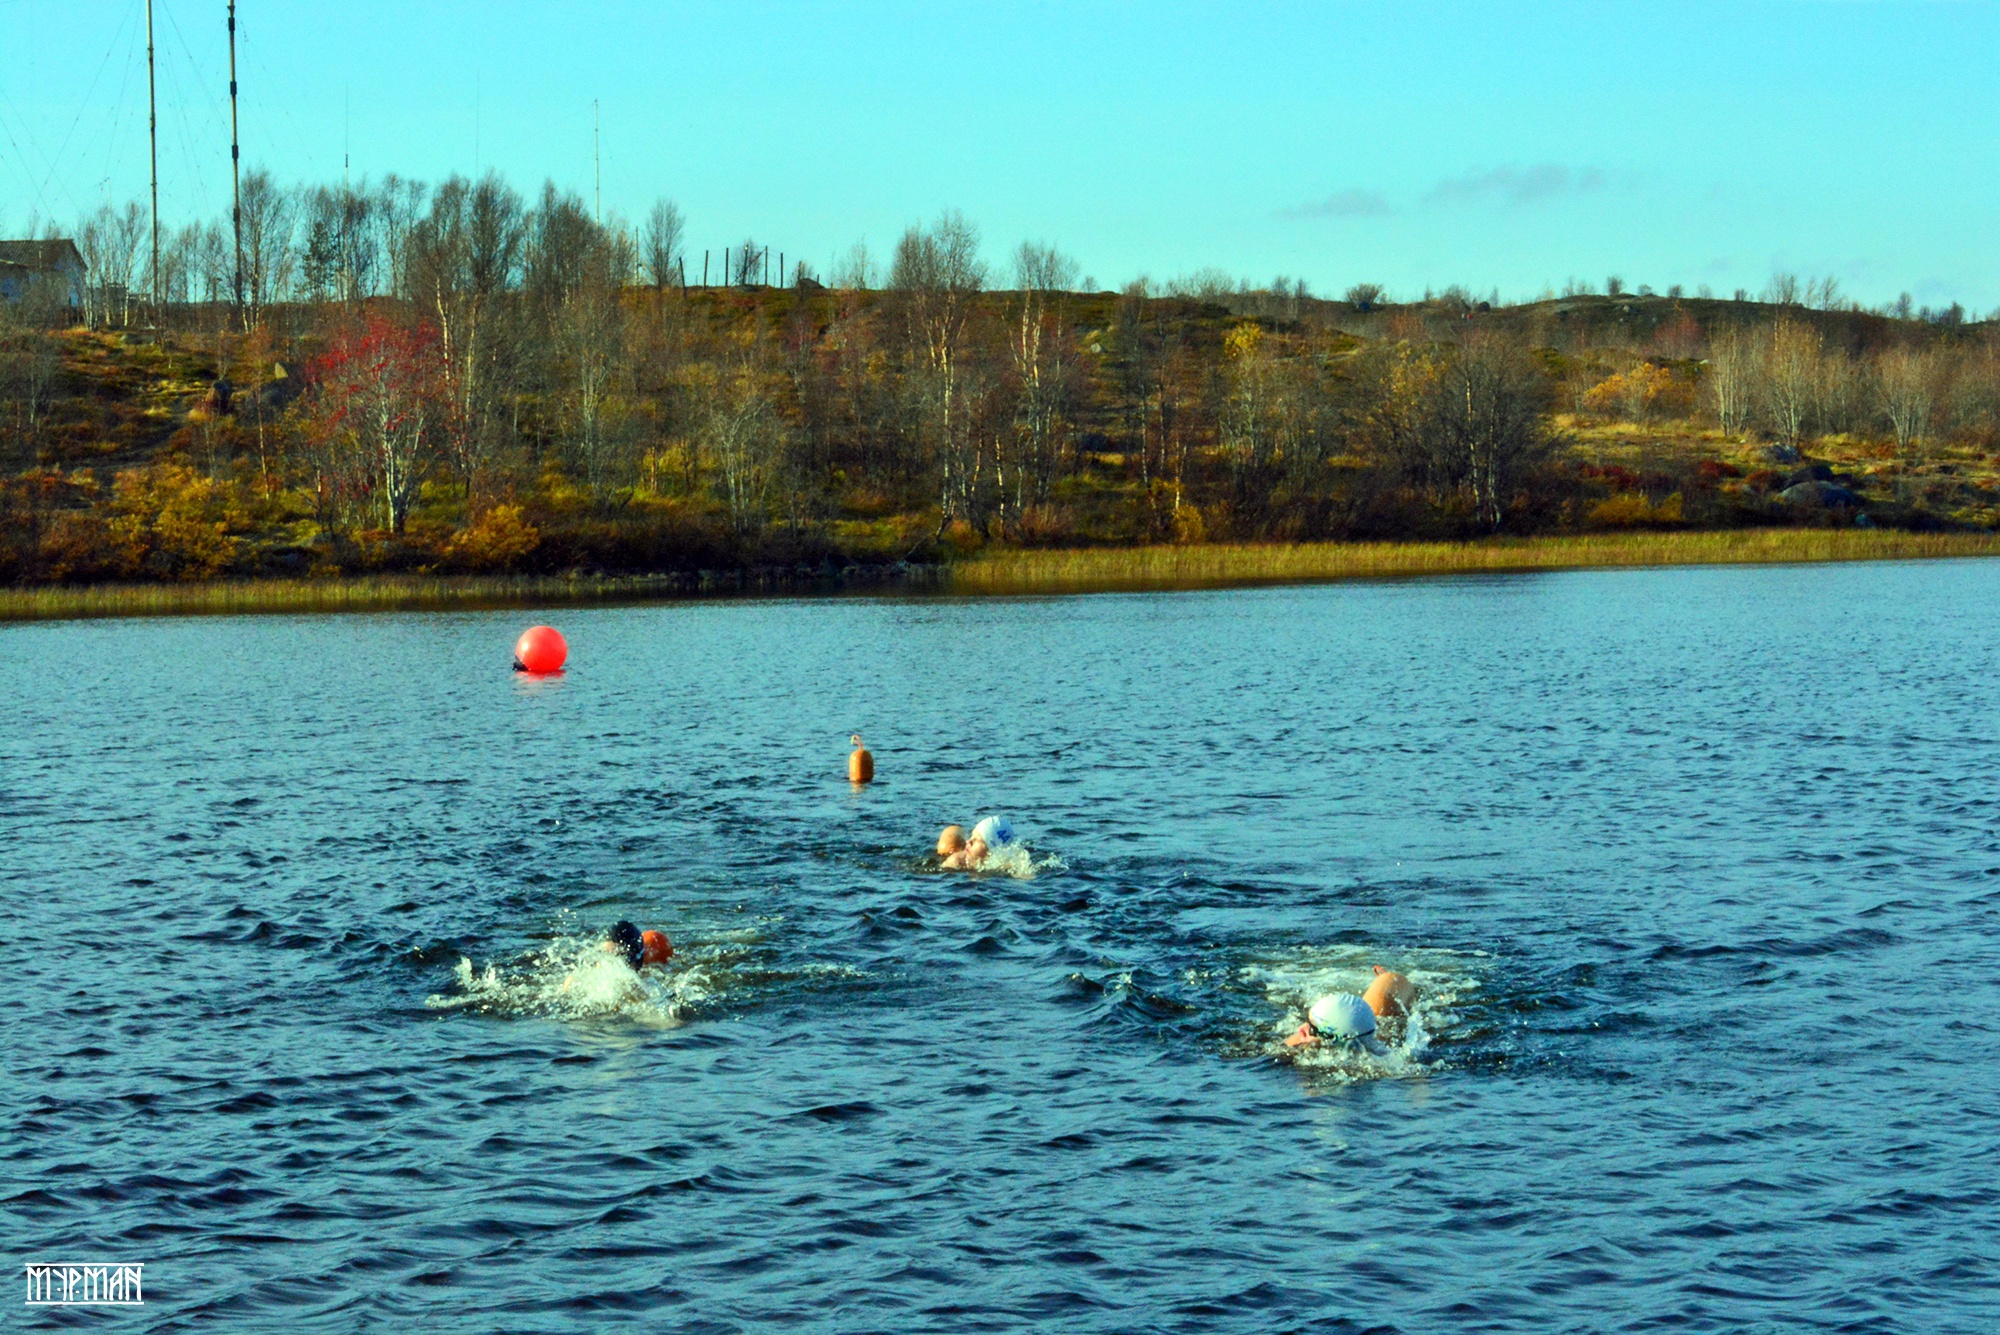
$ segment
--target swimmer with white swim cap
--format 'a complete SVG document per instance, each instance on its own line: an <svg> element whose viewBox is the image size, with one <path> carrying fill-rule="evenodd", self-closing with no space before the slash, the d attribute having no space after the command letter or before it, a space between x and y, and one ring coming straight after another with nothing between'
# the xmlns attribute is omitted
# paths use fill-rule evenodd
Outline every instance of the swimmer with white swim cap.
<svg viewBox="0 0 2000 1335"><path fill-rule="evenodd" d="M1376 1014L1361 997L1350 994L1330 994L1317 999L1310 1007L1307 1021L1284 1042L1289 1049L1322 1043L1331 1045L1354 1044L1379 1057L1387 1055L1389 1049L1376 1036Z"/></svg>
<svg viewBox="0 0 2000 1335"><path fill-rule="evenodd" d="M959 826L948 826L940 835L938 851L946 869L974 870L980 868L992 854L1010 846L1015 842L1015 832L1006 817L989 816L979 821L967 837Z"/></svg>

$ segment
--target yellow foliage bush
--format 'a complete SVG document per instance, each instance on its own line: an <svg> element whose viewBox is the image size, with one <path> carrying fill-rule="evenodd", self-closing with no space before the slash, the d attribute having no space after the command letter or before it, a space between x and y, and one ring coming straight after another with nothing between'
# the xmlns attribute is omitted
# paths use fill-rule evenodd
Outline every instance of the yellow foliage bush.
<svg viewBox="0 0 2000 1335"><path fill-rule="evenodd" d="M1633 420L1642 420L1680 406L1680 400L1686 397L1670 370L1646 361L1625 372L1613 374L1588 390L1583 397L1583 406L1587 411L1608 416L1621 416Z"/></svg>
<svg viewBox="0 0 2000 1335"><path fill-rule="evenodd" d="M1599 503L1590 510L1587 517L1589 525L1596 528L1627 528L1677 525L1683 521L1682 494L1675 492L1657 505L1652 504L1644 494L1635 492L1622 492Z"/></svg>
<svg viewBox="0 0 2000 1335"><path fill-rule="evenodd" d="M1234 358L1246 358L1254 355L1261 349L1264 338L1264 331L1258 324L1246 322L1231 328L1225 336L1225 349Z"/></svg>
<svg viewBox="0 0 2000 1335"><path fill-rule="evenodd" d="M1207 525L1200 509L1191 503L1183 502L1173 515L1175 542L1182 544L1198 544L1208 541Z"/></svg>
<svg viewBox="0 0 2000 1335"><path fill-rule="evenodd" d="M163 573L189 580L214 579L235 558L240 541L234 534L248 531L253 524L235 488L178 463L166 463L118 473L113 490L111 531L115 539L140 554L139 559Z"/></svg>
<svg viewBox="0 0 2000 1335"><path fill-rule="evenodd" d="M538 530L524 518L523 509L520 505L504 504L491 507L472 524L454 535L446 545L446 553L457 563L474 570L498 570L510 567L533 551L540 544L541 536Z"/></svg>

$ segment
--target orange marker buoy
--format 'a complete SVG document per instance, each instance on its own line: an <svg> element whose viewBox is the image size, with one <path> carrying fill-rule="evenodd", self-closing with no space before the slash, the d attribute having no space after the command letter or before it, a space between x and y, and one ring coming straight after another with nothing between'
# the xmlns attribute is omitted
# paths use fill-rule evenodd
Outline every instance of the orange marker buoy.
<svg viewBox="0 0 2000 1335"><path fill-rule="evenodd" d="M655 930L646 930L641 934L642 952L642 963L658 965L668 962L673 956L673 947L668 937L662 932Z"/></svg>
<svg viewBox="0 0 2000 1335"><path fill-rule="evenodd" d="M563 636L552 627L538 626L529 629L521 635L515 647L515 657L518 670L534 674L549 674L561 671L567 657L567 646Z"/></svg>
<svg viewBox="0 0 2000 1335"><path fill-rule="evenodd" d="M848 768L848 776L851 782L858 785L872 782L874 775L874 761L871 753L861 746L862 740L860 734L853 734L850 739L855 749L849 757Z"/></svg>

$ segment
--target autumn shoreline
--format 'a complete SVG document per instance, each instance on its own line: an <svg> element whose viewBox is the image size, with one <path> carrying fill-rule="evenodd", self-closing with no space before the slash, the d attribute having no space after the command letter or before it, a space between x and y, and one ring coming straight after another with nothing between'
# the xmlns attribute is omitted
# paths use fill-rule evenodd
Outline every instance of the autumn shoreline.
<svg viewBox="0 0 2000 1335"><path fill-rule="evenodd" d="M463 610L695 600L719 597L873 595L972 597L1185 590L1367 579L1698 565L1775 564L2000 556L2000 535L1851 529L1757 529L1728 531L1550 536L1463 542L1224 544L990 552L949 563L851 566L844 569L784 568L630 576L456 577L398 576L10 588L0 590L0 622L122 616L262 614Z"/></svg>

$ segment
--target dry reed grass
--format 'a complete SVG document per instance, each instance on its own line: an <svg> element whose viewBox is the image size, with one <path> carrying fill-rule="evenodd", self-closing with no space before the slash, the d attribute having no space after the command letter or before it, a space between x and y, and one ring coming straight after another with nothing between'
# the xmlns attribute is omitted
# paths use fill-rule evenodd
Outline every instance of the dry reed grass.
<svg viewBox="0 0 2000 1335"><path fill-rule="evenodd" d="M577 579L554 577L378 577L328 580L277 580L135 585L55 586L0 589L0 621L115 616L349 612L461 609L588 602L670 596L686 590L683 583L660 577Z"/></svg>
<svg viewBox="0 0 2000 1335"><path fill-rule="evenodd" d="M961 595L1012 595L1203 588L1367 578L1698 564L1741 564L2000 556L2000 534L1915 534L1897 531L1772 529L1719 532L1610 534L1447 543L1332 543L1284 545L1205 545L1001 552L959 562L941 570L915 566L875 583L887 591L933 591ZM665 575L629 577L392 577L132 585L58 586L0 589L0 621L111 616L471 609L665 599L731 591L731 583Z"/></svg>
<svg viewBox="0 0 2000 1335"><path fill-rule="evenodd" d="M946 584L951 593L988 595L1191 588L1363 578L1698 564L1743 564L1986 556L2000 555L2000 534L1926 534L1864 529L1770 529L1711 532L1634 533L1430 543L1333 543L1285 545L1210 545L1006 552L960 562L951 567Z"/></svg>

